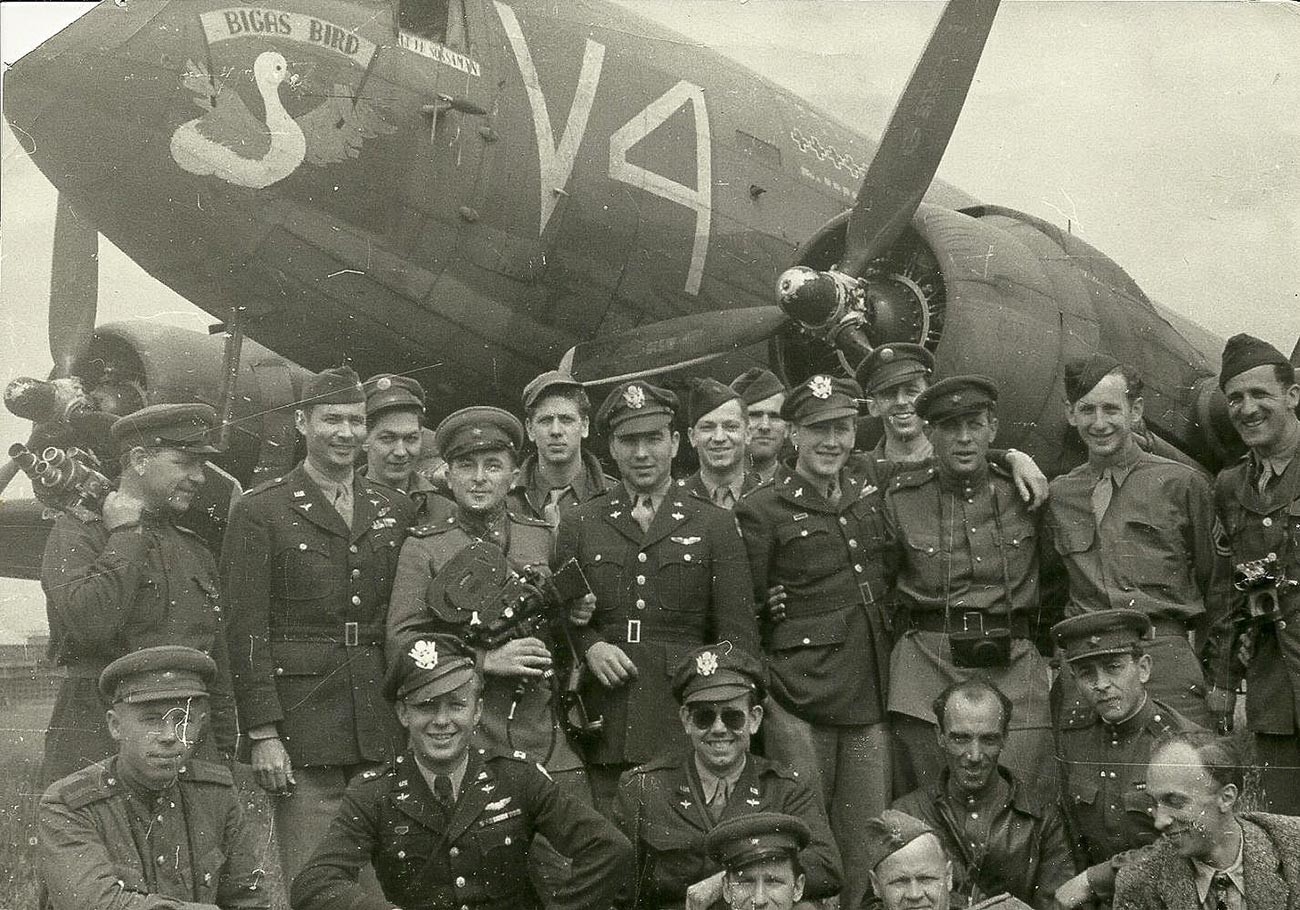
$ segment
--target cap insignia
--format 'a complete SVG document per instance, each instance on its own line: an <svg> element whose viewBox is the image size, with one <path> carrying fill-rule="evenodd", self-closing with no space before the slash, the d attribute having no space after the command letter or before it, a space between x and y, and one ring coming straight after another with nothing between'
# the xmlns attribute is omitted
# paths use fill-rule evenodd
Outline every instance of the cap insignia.
<svg viewBox="0 0 1300 910"><path fill-rule="evenodd" d="M408 653L418 668L424 670L432 670L438 665L438 656L436 648L436 641L418 640Z"/></svg>
<svg viewBox="0 0 1300 910"><path fill-rule="evenodd" d="M1089 645L1099 645L1101 641L1100 636L1094 635L1089 638Z"/></svg>
<svg viewBox="0 0 1300 910"><path fill-rule="evenodd" d="M955 406L961 404L962 400L962 393L954 393L952 396L952 402Z"/></svg>
<svg viewBox="0 0 1300 910"><path fill-rule="evenodd" d="M377 380L376 385L377 389L381 391L387 391L391 386L391 381L388 377L384 377Z"/></svg>
<svg viewBox="0 0 1300 910"><path fill-rule="evenodd" d="M697 673L701 676L707 677L712 675L718 670L718 659L716 654L711 651L706 651L696 656L696 665Z"/></svg>
<svg viewBox="0 0 1300 910"><path fill-rule="evenodd" d="M823 400L827 399L831 396L833 389L832 381L830 377L825 375L816 375L810 379L808 386L813 396Z"/></svg>
<svg viewBox="0 0 1300 910"><path fill-rule="evenodd" d="M894 358L895 354L894 349L886 347L881 349L880 355L880 359L885 362L889 362Z"/></svg>
<svg viewBox="0 0 1300 910"><path fill-rule="evenodd" d="M631 385L624 389L623 395L624 401L629 408L636 409L642 408L645 404L645 393L643 388L637 385Z"/></svg>

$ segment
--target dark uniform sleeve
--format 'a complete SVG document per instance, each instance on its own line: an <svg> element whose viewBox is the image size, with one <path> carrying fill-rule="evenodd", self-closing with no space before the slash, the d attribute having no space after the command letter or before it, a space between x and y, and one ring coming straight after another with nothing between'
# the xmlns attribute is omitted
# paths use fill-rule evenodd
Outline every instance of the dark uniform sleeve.
<svg viewBox="0 0 1300 910"><path fill-rule="evenodd" d="M824 802L816 791L801 779L797 779L789 797L779 811L801 818L808 826L812 835L809 844L798 856L806 878L804 900L815 900L840 894L843 879L841 855L829 825Z"/></svg>
<svg viewBox="0 0 1300 910"><path fill-rule="evenodd" d="M562 516L556 532L552 569L557 569L571 558L580 560L581 517L571 512ZM597 622L593 621L584 626L576 626L570 623L569 628L575 648L579 657L583 657L592 645L605 640ZM602 607L598 597L595 610L600 611Z"/></svg>
<svg viewBox="0 0 1300 910"><path fill-rule="evenodd" d="M1076 874L1076 867L1072 857L1063 816L1055 804L1046 806L1039 845L1039 872L1035 883L1033 905L1041 910L1050 910L1054 905L1054 894L1057 889Z"/></svg>
<svg viewBox="0 0 1300 910"><path fill-rule="evenodd" d="M770 522L765 520L760 501L747 496L737 504L734 512L742 537L747 556L755 600L759 605L766 604L768 581L775 549Z"/></svg>
<svg viewBox="0 0 1300 910"><path fill-rule="evenodd" d="M255 498L244 496L233 506L222 552L222 573L228 608L228 641L234 689L241 722L245 730L276 722L284 718L274 681L272 657L269 638L271 542L269 529L254 511Z"/></svg>
<svg viewBox="0 0 1300 910"><path fill-rule="evenodd" d="M1230 496L1225 479L1230 473L1226 471L1219 475L1212 490L1215 514L1211 534L1211 541L1214 552L1211 573L1206 594L1207 632L1204 653L1207 681L1214 688L1236 691L1245 675L1246 668L1237 658L1236 652L1239 633L1238 620L1244 615L1246 608L1246 595L1233 586L1233 562L1226 527L1223 522L1226 499Z"/></svg>
<svg viewBox="0 0 1300 910"><path fill-rule="evenodd" d="M1208 480L1200 471L1190 469L1187 473L1185 496L1185 509L1188 516L1186 550L1192 556L1192 568L1196 586L1208 603L1219 557L1214 544L1215 513L1213 495ZM1196 653L1202 653L1210 630L1208 615L1197 624Z"/></svg>
<svg viewBox="0 0 1300 910"><path fill-rule="evenodd" d="M538 769L524 765L521 783L537 830L545 835L558 852L572 861L572 875L548 903L548 910L584 910L611 906L633 872L633 849L627 838L610 822L592 808L562 794L553 782Z"/></svg>
<svg viewBox="0 0 1300 910"><path fill-rule="evenodd" d="M726 640L752 654L759 654L759 643L753 594L755 582L751 578L748 555L735 518L732 512L710 508L707 513L711 523L709 528L713 546L711 599L715 626L714 633L716 640Z"/></svg>
<svg viewBox="0 0 1300 910"><path fill-rule="evenodd" d="M620 779L612 812L612 820L633 848L633 887L627 889L617 907L639 907L642 893L649 890L649 884L653 879L652 854L645 849L645 843L641 835L644 823L645 777L634 769L623 774Z"/></svg>
<svg viewBox="0 0 1300 910"><path fill-rule="evenodd" d="M428 618L426 607L426 595L433 576L429 561L420 537L408 537L402 546L391 592L386 627L386 656L390 665L407 645L412 637L420 632Z"/></svg>
<svg viewBox="0 0 1300 910"><path fill-rule="evenodd" d="M66 640L80 654L102 653L106 659L119 656L114 646L127 623L148 551L148 541L137 525L105 533L102 525L88 524L65 514L57 520L46 545L41 576L48 603Z"/></svg>
<svg viewBox="0 0 1300 910"><path fill-rule="evenodd" d="M293 880L290 894L292 907L296 910L391 910L393 903L372 894L358 884L359 871L369 861L380 836L374 798L378 785L367 780L349 787L329 828L307 863Z"/></svg>
<svg viewBox="0 0 1300 910"><path fill-rule="evenodd" d="M223 757L233 756L236 748L237 729L231 666L224 622L218 625L210 655L216 664L217 672L209 689L212 733L216 747Z"/></svg>

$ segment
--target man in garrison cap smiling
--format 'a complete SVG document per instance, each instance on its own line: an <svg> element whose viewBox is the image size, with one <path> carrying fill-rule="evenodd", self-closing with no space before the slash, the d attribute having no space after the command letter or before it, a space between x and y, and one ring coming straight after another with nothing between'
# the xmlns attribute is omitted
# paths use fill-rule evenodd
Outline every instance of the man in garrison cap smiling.
<svg viewBox="0 0 1300 910"><path fill-rule="evenodd" d="M711 378L700 378L693 382L690 392L688 411L688 439L699 460L699 470L688 478L677 481L678 486L693 496L729 510L733 508L742 496L754 489L761 481L757 474L745 471L747 446L750 435L747 414L741 398L732 388Z"/></svg>
<svg viewBox="0 0 1300 910"><path fill-rule="evenodd" d="M731 388L739 395L745 408L750 431L750 437L747 452L748 467L763 481L773 479L779 459L783 457L788 447L788 424L780 414L788 391L783 382L770 370L755 366L743 373L730 383Z"/></svg>
<svg viewBox="0 0 1300 910"><path fill-rule="evenodd" d="M306 447L306 459L287 474L252 488L233 508L223 550L223 571L229 603L229 642L240 718L251 741L251 763L260 784L273 794L285 876L291 879L327 826L349 777L392 757L404 736L380 690L384 674L384 625L400 544L413 517L412 503L404 494L353 471L366 430L365 394L356 373L344 366L307 377L295 421Z"/></svg>
<svg viewBox="0 0 1300 910"><path fill-rule="evenodd" d="M96 687L98 676L108 663L132 650L166 644L185 645L212 654L219 670L212 687L214 723L203 753L211 758L234 749L235 723L216 561L201 539L182 524L196 492L205 482L204 462L217 451L217 413L206 404L155 404L117 419L110 430L123 462L117 488L106 497L101 515L60 514L47 541L41 579L46 594L52 653L56 662L66 668L46 738L43 776L48 783L116 751L105 724L106 703Z"/></svg>
<svg viewBox="0 0 1300 910"><path fill-rule="evenodd" d="M1214 584L1214 635L1211 707L1226 725L1231 720L1239 681L1247 680L1246 718L1263 769L1261 784L1267 810L1300 815L1300 444L1300 390L1295 368L1276 348L1252 336L1240 334L1229 339L1223 353L1219 383L1227 399L1229 418L1249 451L1241 461L1224 469L1215 481L1216 545L1223 557L1220 576Z"/></svg>

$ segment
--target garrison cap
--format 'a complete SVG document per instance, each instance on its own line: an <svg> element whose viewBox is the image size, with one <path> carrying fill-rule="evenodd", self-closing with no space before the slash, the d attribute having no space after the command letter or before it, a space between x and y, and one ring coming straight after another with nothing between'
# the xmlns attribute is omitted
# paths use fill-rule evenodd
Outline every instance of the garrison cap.
<svg viewBox="0 0 1300 910"><path fill-rule="evenodd" d="M898 810L888 809L876 817L869 819L866 824L867 858L867 868L873 870L886 858L921 836L934 833L933 828L923 821Z"/></svg>
<svg viewBox="0 0 1300 910"><path fill-rule="evenodd" d="M995 407L998 397L998 387L992 379L979 375L965 375L950 377L940 380L925 390L916 400L915 409L919 416L932 424L941 423L949 418Z"/></svg>
<svg viewBox="0 0 1300 910"><path fill-rule="evenodd" d="M1264 365L1277 365L1290 366L1289 360L1274 346L1249 334L1241 333L1231 337L1227 342L1223 352L1219 380L1220 389L1224 389L1228 381L1234 377L1253 368Z"/></svg>
<svg viewBox="0 0 1300 910"><path fill-rule="evenodd" d="M787 389L781 381L772 371L762 367L755 366L748 369L730 383L731 388L739 395L743 404L749 406L778 394L786 393Z"/></svg>
<svg viewBox="0 0 1300 910"><path fill-rule="evenodd" d="M1118 360L1104 353L1095 353L1069 360L1063 367L1063 384L1067 401L1072 404L1087 394L1106 376L1121 366Z"/></svg>
<svg viewBox="0 0 1300 910"><path fill-rule="evenodd" d="M805 425L847 416L857 417L858 413L858 401L863 398L862 389L856 381L836 376L817 374L796 386L789 393L781 410L782 418L798 425Z"/></svg>
<svg viewBox="0 0 1300 910"><path fill-rule="evenodd" d="M619 430L626 432L646 432L670 425L673 417L679 407L679 401L674 393L639 380L634 380L617 386L607 397L598 410L596 420L598 428L607 435L612 435Z"/></svg>
<svg viewBox="0 0 1300 910"><path fill-rule="evenodd" d="M1148 616L1138 611L1125 609L1105 609L1086 613L1057 622L1051 629L1054 640L1063 652L1066 660L1071 662L1091 656L1131 652L1142 647L1154 637L1154 629Z"/></svg>
<svg viewBox="0 0 1300 910"><path fill-rule="evenodd" d="M447 462L470 452L504 449L517 453L523 445L524 433L522 425L515 416L499 408L484 406L471 406L454 412L443 420L435 431L435 442L438 453Z"/></svg>
<svg viewBox="0 0 1300 910"><path fill-rule="evenodd" d="M864 359L855 372L856 379L869 395L901 383L915 376L929 376L933 371L934 362L932 353L922 345L910 343L894 343L877 347Z"/></svg>
<svg viewBox="0 0 1300 910"><path fill-rule="evenodd" d="M328 369L311 375L305 380L300 405L304 407L319 405L365 403L366 397L358 376L350 367L342 366Z"/></svg>
<svg viewBox="0 0 1300 910"><path fill-rule="evenodd" d="M747 652L725 641L695 649L682 660L674 670L672 680L673 695L680 704L704 701L722 701L752 692L760 703L765 696L766 679L762 662Z"/></svg>
<svg viewBox="0 0 1300 910"><path fill-rule="evenodd" d="M398 409L415 410L423 415L425 407L425 392L421 384L413 378L393 374L381 373L367 379L364 384L367 417L372 418L386 410Z"/></svg>
<svg viewBox="0 0 1300 910"><path fill-rule="evenodd" d="M697 379L692 383L688 404L688 420L692 427L703 417L730 401L734 400L741 403L743 413L744 407L739 395L729 386L711 378L706 377Z"/></svg>
<svg viewBox="0 0 1300 910"><path fill-rule="evenodd" d="M392 662L384 686L385 695L391 702L401 700L411 704L426 702L456 689L473 679L476 673L474 652L457 637L446 634L429 634L410 642L408 647Z"/></svg>
<svg viewBox="0 0 1300 910"><path fill-rule="evenodd" d="M212 444L219 422L216 411L208 405L200 403L187 404L159 404L146 407L121 417L112 423L110 433L120 451L124 452L135 446L153 447L162 446L199 454L220 453L220 448Z"/></svg>
<svg viewBox="0 0 1300 910"><path fill-rule="evenodd" d="M180 645L167 645L146 648L132 652L111 662L102 672L99 679L99 690L104 697L113 703L134 703L205 696L217 669L214 660L202 651Z"/></svg>
<svg viewBox="0 0 1300 910"><path fill-rule="evenodd" d="M551 370L543 373L531 380L524 388L522 394L522 404L525 411L531 409L544 394L552 390L560 391L565 389L580 390L584 387L572 374L562 370Z"/></svg>
<svg viewBox="0 0 1300 910"><path fill-rule="evenodd" d="M705 845L708 854L726 870L734 871L764 860L776 858L793 858L811 842L811 830L801 818L779 812L758 812L735 816L719 823L706 834Z"/></svg>

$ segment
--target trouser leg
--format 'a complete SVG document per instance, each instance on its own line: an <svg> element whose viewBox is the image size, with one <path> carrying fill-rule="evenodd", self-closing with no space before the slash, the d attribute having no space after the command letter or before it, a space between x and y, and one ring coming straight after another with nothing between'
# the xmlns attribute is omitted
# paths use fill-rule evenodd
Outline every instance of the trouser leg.
<svg viewBox="0 0 1300 910"><path fill-rule="evenodd" d="M613 819L619 779L623 772L633 767L630 763L620 764L593 764L586 767L586 775L592 802L597 810L608 819Z"/></svg>
<svg viewBox="0 0 1300 910"><path fill-rule="evenodd" d="M1058 792L1058 777L1053 734L1050 728L1013 729L1009 732L998 763L1014 773L1031 792L1051 795Z"/></svg>
<svg viewBox="0 0 1300 910"><path fill-rule="evenodd" d="M891 717L893 737L904 756L903 764L910 778L910 791L929 787L938 782L943 765L942 755L937 742L935 725L909 715L894 713Z"/></svg>
<svg viewBox="0 0 1300 910"><path fill-rule="evenodd" d="M1288 815L1300 815L1300 737L1295 734L1282 735L1255 733L1254 740L1257 760L1260 768L1260 784L1261 796L1259 808L1263 811Z"/></svg>
<svg viewBox="0 0 1300 910"><path fill-rule="evenodd" d="M830 804L830 823L841 853L845 873L841 904L843 908L859 908L868 889L867 821L887 809L891 800L892 759L887 725L883 723L850 727L823 728L834 735L837 759Z"/></svg>
<svg viewBox="0 0 1300 910"><path fill-rule="evenodd" d="M306 864L337 813L348 783L352 776L374 766L362 765L299 767L294 770L296 784L292 796L275 797L275 824L280 843L281 863L285 881L291 886L294 877ZM371 867L368 863L362 869L359 881L376 898L383 899L383 893Z"/></svg>
<svg viewBox="0 0 1300 910"><path fill-rule="evenodd" d="M823 764L818 755L818 750L814 743L813 726L786 710L773 699L769 698L765 704L765 716L763 724L767 757L795 771L825 799L830 786L823 781Z"/></svg>

